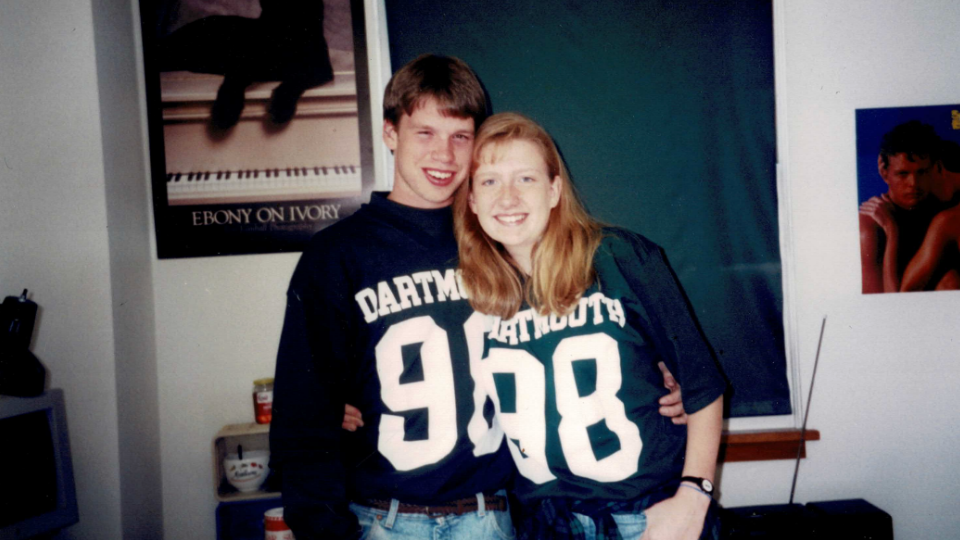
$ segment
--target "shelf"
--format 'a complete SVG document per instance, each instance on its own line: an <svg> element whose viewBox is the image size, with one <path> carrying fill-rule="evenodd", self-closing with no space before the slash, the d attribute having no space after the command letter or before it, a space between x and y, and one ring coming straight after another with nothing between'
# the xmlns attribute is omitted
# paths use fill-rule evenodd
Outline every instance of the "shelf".
<svg viewBox="0 0 960 540"><path fill-rule="evenodd" d="M221 502L228 502L247 501L279 497L279 487L274 485L269 476L259 491L247 493L241 493L230 485L225 479L223 465L223 460L226 454L235 452L238 445L242 446L244 451L263 450L269 450L269 424L246 423L226 425L217 433L212 442L213 480L217 500Z"/></svg>
<svg viewBox="0 0 960 540"><path fill-rule="evenodd" d="M719 462L757 461L766 460L797 459L799 449L799 457L806 458L806 442L820 440L820 433L816 430L807 429L801 442L801 430L797 429L786 430L748 431L731 433L726 431L722 434L719 458Z"/></svg>

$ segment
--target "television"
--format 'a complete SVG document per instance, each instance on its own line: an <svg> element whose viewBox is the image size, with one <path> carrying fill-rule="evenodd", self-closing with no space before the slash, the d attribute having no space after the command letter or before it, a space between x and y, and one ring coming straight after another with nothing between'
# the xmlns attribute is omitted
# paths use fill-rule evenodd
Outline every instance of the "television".
<svg viewBox="0 0 960 540"><path fill-rule="evenodd" d="M0 461L3 465L3 502L0 506L0 540L23 540L41 535L47 535L78 522L79 518L71 458L63 391L59 389L52 389L36 397L0 396Z"/></svg>

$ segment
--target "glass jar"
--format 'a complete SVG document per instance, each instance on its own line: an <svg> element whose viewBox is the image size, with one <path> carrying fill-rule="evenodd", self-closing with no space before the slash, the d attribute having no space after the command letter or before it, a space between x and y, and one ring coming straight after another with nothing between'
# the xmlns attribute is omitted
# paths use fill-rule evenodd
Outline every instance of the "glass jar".
<svg viewBox="0 0 960 540"><path fill-rule="evenodd" d="M253 396L255 415L255 421L260 424L267 424L271 422L272 416L273 388L274 378L263 378L254 381Z"/></svg>

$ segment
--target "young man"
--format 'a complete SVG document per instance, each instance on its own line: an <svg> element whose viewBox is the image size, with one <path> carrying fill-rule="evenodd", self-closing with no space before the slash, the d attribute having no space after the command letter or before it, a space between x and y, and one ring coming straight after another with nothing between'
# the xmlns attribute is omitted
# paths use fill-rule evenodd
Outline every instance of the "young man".
<svg viewBox="0 0 960 540"><path fill-rule="evenodd" d="M948 208L954 207L960 204L960 146L957 142L944 140L940 143L938 164L935 168L934 180L931 189L931 193Z"/></svg>
<svg viewBox="0 0 960 540"><path fill-rule="evenodd" d="M288 289L288 306L278 355L271 439L273 461L281 472L285 518L299 540L361 537L357 515L363 528L385 528L401 538L431 538L433 529L445 529L450 538L501 538L513 535L503 491L514 470L500 432L484 409L486 398L472 381L472 363L480 360L483 318L473 313L456 277L456 248L449 205L456 189L468 174L475 128L487 117L485 96L479 81L463 61L424 55L396 72L385 92L383 137L395 158L394 189L389 195L377 193L357 213L316 235L304 252ZM340 429L346 402L362 410L368 428L347 434Z"/></svg>
<svg viewBox="0 0 960 540"><path fill-rule="evenodd" d="M455 191L468 174L475 130L487 115L485 95L479 82L466 64L456 59L424 55L398 70L385 91L383 139L395 156L394 188L390 194L377 193L356 214L316 234L304 252L291 281L276 370L275 397L270 437L272 464L281 474L284 516L298 540L356 538L372 529L388 529L391 538L501 539L514 537L504 493L514 469L499 426L492 419L492 403L473 377L481 358L486 317L472 311L455 272L457 259L450 206ZM362 411L366 428L347 433L341 430L346 402ZM676 405L663 409L666 416L683 415ZM668 401L676 402L680 393L673 391Z"/></svg>
<svg viewBox="0 0 960 540"><path fill-rule="evenodd" d="M890 292L899 291L901 277L905 268L919 248L934 215L943 208L942 204L930 196L940 140L931 126L914 121L897 126L884 136L878 157L878 172L889 188L884 195L872 198L861 205L859 218L863 293Z"/></svg>

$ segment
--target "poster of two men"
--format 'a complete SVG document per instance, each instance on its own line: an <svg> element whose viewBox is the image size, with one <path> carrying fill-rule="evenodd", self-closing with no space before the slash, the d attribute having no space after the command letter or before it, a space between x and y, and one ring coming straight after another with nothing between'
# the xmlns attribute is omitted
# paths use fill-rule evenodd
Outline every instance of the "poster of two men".
<svg viewBox="0 0 960 540"><path fill-rule="evenodd" d="M960 236L960 111L960 104L922 107L863 109L856 111L859 208L859 221L863 293L947 290L960 290L960 254L957 249Z"/></svg>

